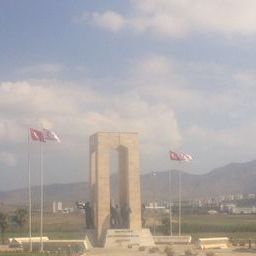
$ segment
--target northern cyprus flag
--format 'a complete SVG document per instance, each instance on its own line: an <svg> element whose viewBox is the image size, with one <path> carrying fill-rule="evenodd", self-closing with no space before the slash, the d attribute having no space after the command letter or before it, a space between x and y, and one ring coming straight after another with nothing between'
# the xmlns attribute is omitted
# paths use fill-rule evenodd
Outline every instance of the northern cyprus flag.
<svg viewBox="0 0 256 256"><path fill-rule="evenodd" d="M181 159L188 162L193 160L192 156L183 152L182 151L179 155Z"/></svg>
<svg viewBox="0 0 256 256"><path fill-rule="evenodd" d="M61 142L61 141L58 135L53 131L47 129L43 129L42 133L43 131L44 140L50 140L54 141Z"/></svg>

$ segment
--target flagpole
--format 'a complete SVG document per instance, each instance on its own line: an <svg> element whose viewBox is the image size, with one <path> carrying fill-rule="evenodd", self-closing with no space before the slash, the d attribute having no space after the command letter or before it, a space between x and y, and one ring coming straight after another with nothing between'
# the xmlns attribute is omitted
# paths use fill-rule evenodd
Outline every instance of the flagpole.
<svg viewBox="0 0 256 256"><path fill-rule="evenodd" d="M155 180L156 172L153 171L152 173L153 181L153 208L154 214L153 212L154 216L153 229L154 236L155 234L155 229L156 213L156 195Z"/></svg>
<svg viewBox="0 0 256 256"><path fill-rule="evenodd" d="M43 172L43 146L41 140L40 143L40 180L41 196L41 200L40 217L40 252L43 252L43 211L44 199L44 195L43 184L44 182L43 177L44 179Z"/></svg>
<svg viewBox="0 0 256 256"><path fill-rule="evenodd" d="M179 236L181 236L181 172L179 169L179 222L178 220L179 226Z"/></svg>
<svg viewBox="0 0 256 256"><path fill-rule="evenodd" d="M178 235L181 236L181 195L182 191L181 190L181 170L179 170L178 177L178 213ZM178 163L181 163L181 161L191 161L193 159L191 155L183 153L183 152L178 153L171 151L170 152L170 156L171 160L175 160L180 162Z"/></svg>
<svg viewBox="0 0 256 256"><path fill-rule="evenodd" d="M29 213L29 251L32 252L32 231L31 233L32 225L32 216L31 197L31 172L30 155L30 129L28 128L28 160L28 195Z"/></svg>
<svg viewBox="0 0 256 256"><path fill-rule="evenodd" d="M169 173L169 177L168 181L169 179L169 185L168 183L169 187L168 185L169 191L169 219L170 223L169 225L170 233L169 233L171 237L172 235L172 202L171 187L171 169L170 169Z"/></svg>

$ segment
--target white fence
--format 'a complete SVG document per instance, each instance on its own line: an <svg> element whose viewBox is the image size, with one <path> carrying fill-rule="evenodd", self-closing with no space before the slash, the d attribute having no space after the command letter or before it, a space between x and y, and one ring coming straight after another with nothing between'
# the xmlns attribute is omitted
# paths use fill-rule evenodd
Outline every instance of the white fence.
<svg viewBox="0 0 256 256"><path fill-rule="evenodd" d="M229 243L229 239L226 237L217 237L213 238L199 238L198 241L198 247L202 249L202 250L207 249L224 249L228 248Z"/></svg>

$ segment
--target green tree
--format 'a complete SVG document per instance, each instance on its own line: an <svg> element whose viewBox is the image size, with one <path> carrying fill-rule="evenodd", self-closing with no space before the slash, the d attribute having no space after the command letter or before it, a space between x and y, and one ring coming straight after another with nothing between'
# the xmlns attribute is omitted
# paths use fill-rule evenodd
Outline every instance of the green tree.
<svg viewBox="0 0 256 256"><path fill-rule="evenodd" d="M13 218L13 221L17 224L20 229L22 229L27 221L28 217L28 214L27 209L23 208L18 208L17 210L16 208L15 214Z"/></svg>
<svg viewBox="0 0 256 256"><path fill-rule="evenodd" d="M5 232L7 229L9 225L8 220L8 215L1 212L0 213L0 228L1 234L2 244L4 244L4 236Z"/></svg>
<svg viewBox="0 0 256 256"><path fill-rule="evenodd" d="M161 233L163 233L165 235L169 235L170 231L170 219L168 218L164 218L160 221L162 222L161 229Z"/></svg>

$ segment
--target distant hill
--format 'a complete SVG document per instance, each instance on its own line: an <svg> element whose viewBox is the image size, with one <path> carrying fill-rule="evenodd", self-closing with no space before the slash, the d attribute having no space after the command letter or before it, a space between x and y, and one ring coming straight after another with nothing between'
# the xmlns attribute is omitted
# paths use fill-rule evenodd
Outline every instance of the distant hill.
<svg viewBox="0 0 256 256"><path fill-rule="evenodd" d="M240 193L256 193L256 160L245 163L232 163L220 168L215 169L207 174L198 175L182 172L182 194L183 198L188 199L202 198L221 195ZM88 182L83 183L55 184L45 186L45 198L46 204L55 201L62 201L68 204L72 204L76 201L89 199L89 191ZM154 193L154 186L155 188L155 195L158 200L168 200L168 171L163 171L154 176L150 173L141 175L141 187L143 200L152 200ZM27 203L27 189L18 189L5 192L0 192L0 201L9 204L22 205ZM172 170L172 184L171 189L173 198L177 198L178 186L178 181L179 171L175 170ZM35 204L39 204L40 196L40 187L32 187L33 203ZM117 180L117 175L113 175L111 178L112 190L114 195L118 191Z"/></svg>
<svg viewBox="0 0 256 256"><path fill-rule="evenodd" d="M85 182L83 183L56 184L46 185L44 188L44 200L46 204L48 204L54 201L60 201L64 202L69 205L77 201L83 201L89 197L88 183ZM23 188L23 189L12 190L5 192L0 192L0 202L4 202L5 204L16 205L22 205L27 204L28 190ZM40 186L36 186L32 188L32 201L33 205L40 205Z"/></svg>
<svg viewBox="0 0 256 256"><path fill-rule="evenodd" d="M256 161L253 161L245 163L232 163L220 168L215 169L207 174L198 175L181 172L182 194L183 198L190 199L210 197L214 196L232 194L240 193L245 194L252 193L256 193ZM168 191L168 171L159 173L155 176L156 196L159 200L167 200L166 191ZM153 190L152 192L153 183L151 174L147 174L142 176L141 180L143 189L144 198L147 199L152 198ZM172 174L172 194L174 198L177 198L178 186L178 180L179 172L173 169Z"/></svg>

